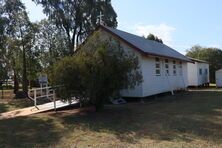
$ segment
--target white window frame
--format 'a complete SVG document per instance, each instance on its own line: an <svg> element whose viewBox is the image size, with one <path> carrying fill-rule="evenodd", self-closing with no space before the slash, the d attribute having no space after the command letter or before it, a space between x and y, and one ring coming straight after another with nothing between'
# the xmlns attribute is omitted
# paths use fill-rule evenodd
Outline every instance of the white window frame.
<svg viewBox="0 0 222 148"><path fill-rule="evenodd" d="M203 73L202 68L199 68L199 75L203 75Z"/></svg>
<svg viewBox="0 0 222 148"><path fill-rule="evenodd" d="M170 60L166 59L164 61L165 65L164 63L165 67L165 75L168 76L170 75L169 70L169 61Z"/></svg>
<svg viewBox="0 0 222 148"><path fill-rule="evenodd" d="M205 68L205 75L208 75L208 70L209 69Z"/></svg>
<svg viewBox="0 0 222 148"><path fill-rule="evenodd" d="M173 60L173 75L176 76L177 74L177 69L176 62L177 61Z"/></svg>
<svg viewBox="0 0 222 148"><path fill-rule="evenodd" d="M155 72L156 76L161 76L161 65L160 58L156 57L155 60ZM156 72L159 71L159 73ZM160 66L157 66L158 65Z"/></svg>
<svg viewBox="0 0 222 148"><path fill-rule="evenodd" d="M183 75L183 69L182 71L183 66L182 65L182 61L180 61L179 64L179 75Z"/></svg>

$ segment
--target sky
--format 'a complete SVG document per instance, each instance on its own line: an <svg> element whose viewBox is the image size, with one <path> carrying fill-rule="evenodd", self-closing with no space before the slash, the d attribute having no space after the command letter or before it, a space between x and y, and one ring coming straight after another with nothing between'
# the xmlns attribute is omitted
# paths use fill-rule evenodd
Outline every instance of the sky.
<svg viewBox="0 0 222 148"><path fill-rule="evenodd" d="M200 45L206 47L211 47L222 48L222 16L221 18L222 10L221 8L222 4L221 0L156 0L112 0L112 5L118 16L118 29L131 33L142 36L142 35L147 36L150 32L162 39L165 44L173 48L182 53L184 53L194 45ZM41 6L37 6L30 0L22 0L25 4L30 17L31 21L38 21L46 17L42 12Z"/></svg>

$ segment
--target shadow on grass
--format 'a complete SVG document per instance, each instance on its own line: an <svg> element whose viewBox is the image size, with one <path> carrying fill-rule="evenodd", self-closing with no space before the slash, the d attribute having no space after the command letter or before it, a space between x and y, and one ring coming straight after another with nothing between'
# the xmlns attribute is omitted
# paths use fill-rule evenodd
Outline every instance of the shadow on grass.
<svg viewBox="0 0 222 148"><path fill-rule="evenodd" d="M25 99L10 99L4 102L1 102L0 105L0 113L1 113L9 111L23 108L33 106L33 102L31 100Z"/></svg>
<svg viewBox="0 0 222 148"><path fill-rule="evenodd" d="M62 138L66 137L72 139L70 136L83 138L78 135L78 131L90 131L94 132L95 135L101 132L111 134L117 137L120 141L133 144L144 138L145 139L151 139L159 141L168 141L191 142L194 140L203 140L213 142L218 144L222 144L222 92L184 92L172 96L158 97L151 101L147 101L143 104L139 103L130 103L125 105L117 106L109 105L101 112L87 112L76 114L61 113L41 114L36 116L13 118L15 119L0 120L0 147L42 147L55 146ZM101 139L97 138L95 142L99 143Z"/></svg>
<svg viewBox="0 0 222 148"><path fill-rule="evenodd" d="M55 145L55 144L61 136L60 137L61 132L59 128L54 124L52 119L44 119L33 117L21 117L17 118L4 120L0 120L0 147L46 147L50 145Z"/></svg>
<svg viewBox="0 0 222 148"><path fill-rule="evenodd" d="M34 106L34 102L32 100L25 98L23 99L14 99L2 100L6 102L0 102L0 113L1 113L13 110L20 109L27 107L29 107ZM50 102L49 100L45 99L40 99L37 101L37 105L39 105Z"/></svg>
<svg viewBox="0 0 222 148"><path fill-rule="evenodd" d="M12 99L9 103L8 101L8 105L12 106L16 108L23 108L33 106L33 101L30 100L26 98L22 99Z"/></svg>
<svg viewBox="0 0 222 148"><path fill-rule="evenodd" d="M6 104L0 104L0 113L2 113L8 111L8 107L9 108Z"/></svg>
<svg viewBox="0 0 222 148"><path fill-rule="evenodd" d="M152 101L145 102L145 104L129 104L122 106L107 106L102 113L89 113L85 115L80 115L76 116L70 115L62 117L63 119L63 124L70 128L70 129L83 128L98 132L104 131L116 135L119 140L128 143L135 143L142 138L148 138L156 140L179 141L190 142L196 139L209 140L221 144L222 140L222 92L185 92L174 95L176 96L167 96L156 99Z"/></svg>

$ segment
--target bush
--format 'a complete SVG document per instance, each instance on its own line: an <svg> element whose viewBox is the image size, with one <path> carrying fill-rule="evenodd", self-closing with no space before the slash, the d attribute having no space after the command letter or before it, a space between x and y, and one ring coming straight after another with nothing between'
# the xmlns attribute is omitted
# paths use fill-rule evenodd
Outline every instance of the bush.
<svg viewBox="0 0 222 148"><path fill-rule="evenodd" d="M53 83L56 85L62 85L58 92L61 97L65 100L70 100L70 98L74 96L82 102L89 103L95 106L97 111L103 107L104 101L110 97L114 95L119 95L120 90L130 88L134 88L138 84L142 82L142 77L139 66L138 59L133 53L129 52L125 52L118 42L110 39L106 40L100 38L99 34L97 33L89 39L85 45L83 45L73 57L67 57L63 59L58 63L54 66L53 75Z"/></svg>

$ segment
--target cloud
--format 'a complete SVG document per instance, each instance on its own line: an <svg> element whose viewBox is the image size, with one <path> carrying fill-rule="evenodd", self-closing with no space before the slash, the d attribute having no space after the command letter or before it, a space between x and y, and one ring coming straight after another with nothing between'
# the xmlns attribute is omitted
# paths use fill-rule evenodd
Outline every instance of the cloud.
<svg viewBox="0 0 222 148"><path fill-rule="evenodd" d="M216 44L211 44L207 46L210 47L217 48L221 49L222 47L222 45L220 44L214 43Z"/></svg>
<svg viewBox="0 0 222 148"><path fill-rule="evenodd" d="M134 33L140 36L146 36L150 33L155 34L153 35L157 36L162 39L164 43L170 46L174 43L173 42L172 33L177 29L173 27L163 23L162 24L156 25L148 25L138 24L134 26L132 30L133 30Z"/></svg>

